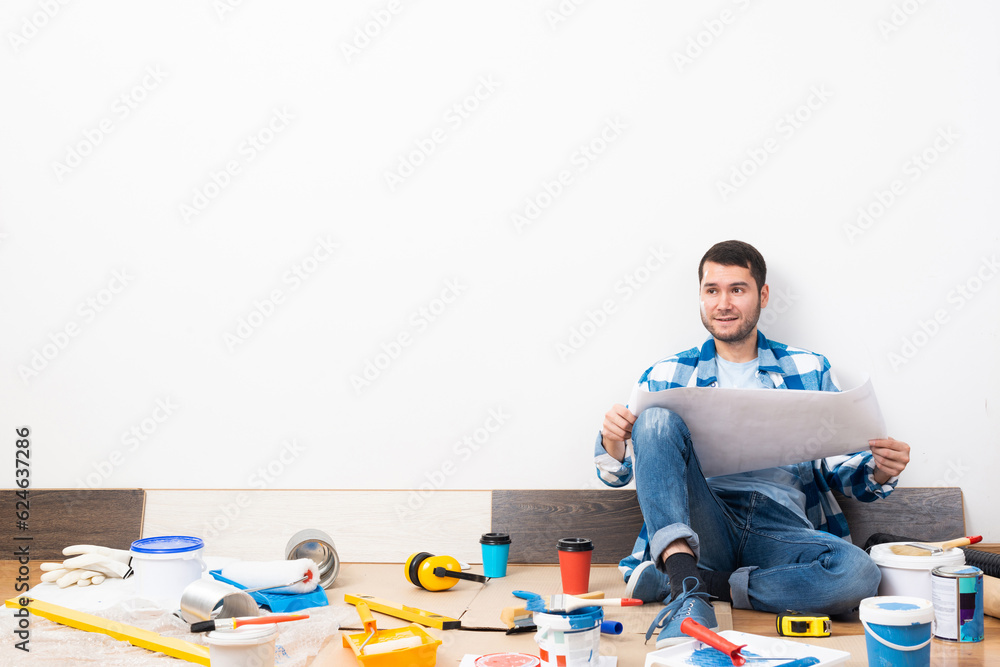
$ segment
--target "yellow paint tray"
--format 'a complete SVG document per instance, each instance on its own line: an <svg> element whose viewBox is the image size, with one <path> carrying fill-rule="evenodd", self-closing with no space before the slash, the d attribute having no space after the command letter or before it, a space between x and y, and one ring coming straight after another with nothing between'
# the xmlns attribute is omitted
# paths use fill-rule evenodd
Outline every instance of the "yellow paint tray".
<svg viewBox="0 0 1000 667"><path fill-rule="evenodd" d="M366 667L433 667L436 663L437 648L442 642L432 636L420 625L411 624L405 628L377 630L373 639L368 643L368 647L374 646L380 643L417 636L422 640L420 645L381 653L369 654L362 654L360 648L370 634L365 632L351 635L343 633L343 646L351 648L359 662Z"/></svg>

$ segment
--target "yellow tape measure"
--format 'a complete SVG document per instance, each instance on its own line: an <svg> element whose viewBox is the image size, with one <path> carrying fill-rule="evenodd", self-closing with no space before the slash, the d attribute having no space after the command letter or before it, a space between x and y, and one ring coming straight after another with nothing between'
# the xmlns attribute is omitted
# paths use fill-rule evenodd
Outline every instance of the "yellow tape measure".
<svg viewBox="0 0 1000 667"><path fill-rule="evenodd" d="M828 616L802 614L798 612L790 611L778 615L776 619L777 633L782 636L803 637L826 637L832 634L832 623Z"/></svg>

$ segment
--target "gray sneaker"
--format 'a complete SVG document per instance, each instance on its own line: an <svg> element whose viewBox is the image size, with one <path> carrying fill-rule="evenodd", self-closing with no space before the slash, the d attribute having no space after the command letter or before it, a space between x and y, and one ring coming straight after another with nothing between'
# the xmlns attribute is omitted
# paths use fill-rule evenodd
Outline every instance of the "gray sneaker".
<svg viewBox="0 0 1000 667"><path fill-rule="evenodd" d="M643 561L633 571L628 580L626 588L626 597L641 599L646 603L660 602L668 598L670 594L669 578L666 574L657 569L652 561Z"/></svg>
<svg viewBox="0 0 1000 667"><path fill-rule="evenodd" d="M693 639L681 631L681 624L685 618L689 617L713 631L718 631L718 623L707 592L698 590L702 585L696 577L686 577L683 582L683 592L661 610L645 634L647 642L655 630L660 629L656 643L658 649L675 645Z"/></svg>

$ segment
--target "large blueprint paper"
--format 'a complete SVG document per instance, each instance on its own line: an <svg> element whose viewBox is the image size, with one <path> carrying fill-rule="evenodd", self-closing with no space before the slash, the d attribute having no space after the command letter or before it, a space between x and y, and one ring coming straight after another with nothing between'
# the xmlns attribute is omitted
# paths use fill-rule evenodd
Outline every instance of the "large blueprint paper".
<svg viewBox="0 0 1000 667"><path fill-rule="evenodd" d="M743 472L866 450L870 439L886 437L886 426L869 378L861 386L840 393L801 390L747 389L684 387L655 392L640 391L635 406L628 406L636 416L648 407L666 407L682 417L690 430L695 449L706 477Z"/></svg>

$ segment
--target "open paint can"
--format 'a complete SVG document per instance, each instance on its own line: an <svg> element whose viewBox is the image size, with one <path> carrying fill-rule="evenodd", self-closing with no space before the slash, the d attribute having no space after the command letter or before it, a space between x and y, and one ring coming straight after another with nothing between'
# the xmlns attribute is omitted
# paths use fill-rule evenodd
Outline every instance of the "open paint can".
<svg viewBox="0 0 1000 667"><path fill-rule="evenodd" d="M879 596L909 596L932 600L931 573L934 568L943 566L960 565L965 564L965 554L959 547L924 556L900 555L892 552L891 547L908 544L903 542L874 545L869 554L881 571L881 580L878 590Z"/></svg>
<svg viewBox="0 0 1000 667"><path fill-rule="evenodd" d="M287 542L285 552L287 560L296 560L302 558L312 559L317 565L320 586L325 589L330 588L339 574L340 560L331 537L321 530L313 529L305 529L297 532Z"/></svg>
<svg viewBox="0 0 1000 667"><path fill-rule="evenodd" d="M249 626L228 630L218 630L210 632L205 636L205 641L209 646L209 655L211 667L274 667L277 628L275 624Z"/></svg>
<svg viewBox="0 0 1000 667"><path fill-rule="evenodd" d="M520 653L494 653L480 656L474 660L474 667L540 667L540 662L539 658L528 654Z"/></svg>
<svg viewBox="0 0 1000 667"><path fill-rule="evenodd" d="M533 621L538 629L535 636L541 662L544 667L592 667L598 663L603 609L598 606L588 606L564 614L533 612Z"/></svg>
<svg viewBox="0 0 1000 667"><path fill-rule="evenodd" d="M932 600L935 611L934 636L939 639L958 642L979 642L984 640L984 590L983 571L975 566L941 566L932 570Z"/></svg>

